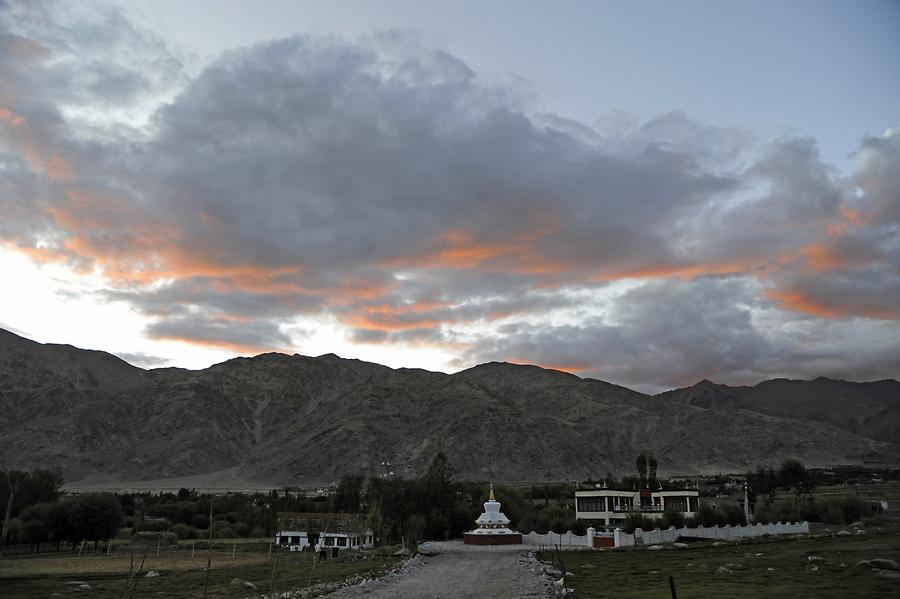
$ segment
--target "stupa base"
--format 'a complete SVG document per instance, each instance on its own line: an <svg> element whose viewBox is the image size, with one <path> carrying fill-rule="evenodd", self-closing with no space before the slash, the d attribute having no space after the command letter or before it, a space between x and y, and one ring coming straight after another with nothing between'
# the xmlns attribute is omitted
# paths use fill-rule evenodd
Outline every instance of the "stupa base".
<svg viewBox="0 0 900 599"><path fill-rule="evenodd" d="M478 534L466 533L464 536L464 544L479 545L505 545L522 544L522 536L520 533L506 534Z"/></svg>

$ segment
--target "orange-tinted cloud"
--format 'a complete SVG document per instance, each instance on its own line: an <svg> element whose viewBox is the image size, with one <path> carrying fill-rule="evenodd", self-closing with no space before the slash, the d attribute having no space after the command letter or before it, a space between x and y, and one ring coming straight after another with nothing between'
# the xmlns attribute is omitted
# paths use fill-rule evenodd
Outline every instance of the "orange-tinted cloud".
<svg viewBox="0 0 900 599"><path fill-rule="evenodd" d="M196 338L171 334L164 334L154 333L151 331L148 336L155 339L173 341L184 343L200 347L213 348L224 350L238 355L247 356L253 356L265 353L276 352L290 354L294 351L289 348L281 348L233 342L221 339L205 338Z"/></svg>
<svg viewBox="0 0 900 599"><path fill-rule="evenodd" d="M25 119L2 105L0 105L0 121L3 121L15 128L21 128L25 123Z"/></svg>
<svg viewBox="0 0 900 599"><path fill-rule="evenodd" d="M767 297L776 302L785 309L827 319L843 319L858 316L888 320L900 319L900 314L893 311L832 304L815 297L804 291L792 286L787 286L771 290L766 293Z"/></svg>
<svg viewBox="0 0 900 599"><path fill-rule="evenodd" d="M554 217L542 217L531 222L527 231L520 232L508 241L500 241L480 239L472 232L461 228L450 229L437 235L433 249L414 256L398 257L382 261L379 265L389 268L414 268L437 269L442 268L464 270L479 269L490 272L508 272L525 275L534 274L552 274L568 271L573 265L545 256L539 248L539 241L561 230L561 223Z"/></svg>

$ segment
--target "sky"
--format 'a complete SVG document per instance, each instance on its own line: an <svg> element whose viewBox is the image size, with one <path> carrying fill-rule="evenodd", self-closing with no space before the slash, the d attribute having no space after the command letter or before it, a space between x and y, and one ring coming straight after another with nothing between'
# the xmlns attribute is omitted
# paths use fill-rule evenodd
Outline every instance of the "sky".
<svg viewBox="0 0 900 599"><path fill-rule="evenodd" d="M37 340L110 351L139 366L201 368L233 357L271 351L344 357L450 372L491 360L539 364L653 393L703 380L748 385L772 377L900 378L900 41L900 2L859 2L387 2L27 2L0 0L0 326Z"/></svg>

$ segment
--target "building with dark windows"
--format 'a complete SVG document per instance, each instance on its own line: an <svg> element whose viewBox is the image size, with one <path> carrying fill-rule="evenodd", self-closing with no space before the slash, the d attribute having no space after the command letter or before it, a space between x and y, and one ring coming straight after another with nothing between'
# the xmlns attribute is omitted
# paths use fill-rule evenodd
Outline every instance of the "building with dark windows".
<svg viewBox="0 0 900 599"><path fill-rule="evenodd" d="M329 513L308 513L282 512L278 515L278 531L275 537L275 544L292 551L313 550L317 551L323 548L354 549L362 549L374 547L374 532L367 526L365 516L357 514Z"/></svg>
<svg viewBox="0 0 900 599"><path fill-rule="evenodd" d="M661 517L665 510L678 512L685 517L693 517L699 506L699 491L695 489L661 490L644 489L640 490L630 490L603 488L588 490L579 490L575 492L576 518L598 525L614 526L624 521L629 513L638 513L644 516Z"/></svg>

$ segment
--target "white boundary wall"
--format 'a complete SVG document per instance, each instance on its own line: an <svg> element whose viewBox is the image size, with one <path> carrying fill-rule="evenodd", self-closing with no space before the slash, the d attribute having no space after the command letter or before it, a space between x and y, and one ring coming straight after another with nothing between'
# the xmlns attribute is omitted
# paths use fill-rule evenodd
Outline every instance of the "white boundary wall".
<svg viewBox="0 0 900 599"><path fill-rule="evenodd" d="M809 534L809 522L785 523L779 523L759 524L733 527L729 525L708 527L701 526L694 528L678 528L670 527L669 529L644 531L640 528L636 528L633 535L617 531L616 546L667 544L673 543L680 537L717 540L727 540L758 537L765 535L800 534Z"/></svg>
<svg viewBox="0 0 900 599"><path fill-rule="evenodd" d="M533 532L522 535L522 543L528 545L558 545L561 547L570 547L574 546L581 547L590 547L593 543L588 541L592 538L589 531L589 535L576 535L570 531L560 534L551 532L544 534Z"/></svg>
<svg viewBox="0 0 900 599"><path fill-rule="evenodd" d="M544 534L533 532L522 535L523 545L542 545L566 547L593 547L593 537L598 536L606 536L614 538L614 547L623 547L639 545L672 544L680 537L719 540L727 540L757 537L765 535L800 534L809 534L809 522L779 523L759 524L733 527L729 525L708 527L656 529L649 531L644 531L640 528L635 529L634 534L629 534L617 529L610 533L598 532L593 528L589 528L586 535L575 535L570 531L560 534L551 532Z"/></svg>

